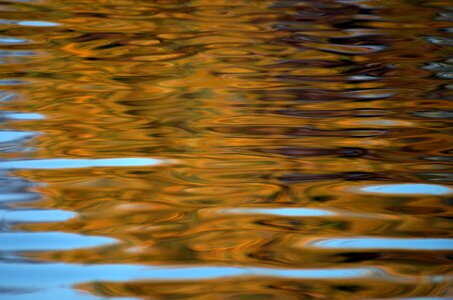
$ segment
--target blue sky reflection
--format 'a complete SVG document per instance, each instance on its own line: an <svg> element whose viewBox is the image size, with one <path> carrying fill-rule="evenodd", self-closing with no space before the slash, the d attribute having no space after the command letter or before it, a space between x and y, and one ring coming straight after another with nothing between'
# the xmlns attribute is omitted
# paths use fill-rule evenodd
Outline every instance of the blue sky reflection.
<svg viewBox="0 0 453 300"><path fill-rule="evenodd" d="M162 164L164 161L159 159L149 158L111 158L107 159L48 159L26 160L13 160L0 162L0 169L54 169L77 168L102 167L120 167L143 166L149 166Z"/></svg>
<svg viewBox="0 0 453 300"><path fill-rule="evenodd" d="M8 211L0 210L0 215L3 215L2 220L9 222L21 222L25 223L36 222L59 222L66 221L78 215L73 212L66 211L60 210L41 210L35 209L37 210L14 210Z"/></svg>
<svg viewBox="0 0 453 300"><path fill-rule="evenodd" d="M335 249L378 249L401 250L453 250L453 239L441 238L378 238L364 237L362 238L338 238L324 239L311 242L306 246L313 247Z"/></svg>
<svg viewBox="0 0 453 300"><path fill-rule="evenodd" d="M432 184L406 183L401 184L397 184L375 185L364 186L358 188L358 191L368 193L388 194L405 195L441 195L452 194L453 190L448 187L440 185Z"/></svg>
<svg viewBox="0 0 453 300"><path fill-rule="evenodd" d="M329 279L352 278L362 278L368 276L379 275L380 271L376 269L368 268L318 269L277 269L267 268L245 267L209 266L189 267L152 267L136 265L89 265L54 263L33 264L19 263L2 263L0 267L3 271L0 275L0 281L5 285L18 286L22 286L30 288L36 287L66 285L90 281L120 281L143 280L197 280L221 278L226 277L249 276L270 276L288 278L311 279ZM17 282L17 278L21 278L21 282ZM41 275L46 273L46 277Z"/></svg>
<svg viewBox="0 0 453 300"><path fill-rule="evenodd" d="M96 236L88 236L84 235L60 232L7 232L5 233L0 233L0 251L30 251L63 250L68 250L80 248L87 248L101 246L114 243L117 241L111 238Z"/></svg>

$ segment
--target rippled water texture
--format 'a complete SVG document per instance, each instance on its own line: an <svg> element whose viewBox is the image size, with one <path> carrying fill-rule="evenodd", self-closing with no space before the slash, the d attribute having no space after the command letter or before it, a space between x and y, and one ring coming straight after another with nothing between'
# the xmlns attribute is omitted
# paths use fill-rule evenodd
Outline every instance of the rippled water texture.
<svg viewBox="0 0 453 300"><path fill-rule="evenodd" d="M392 299L435 300L453 298L452 180L453 134L453 4L446 0L208 0L0 0L0 300L87 300L91 299L204 300Z"/></svg>

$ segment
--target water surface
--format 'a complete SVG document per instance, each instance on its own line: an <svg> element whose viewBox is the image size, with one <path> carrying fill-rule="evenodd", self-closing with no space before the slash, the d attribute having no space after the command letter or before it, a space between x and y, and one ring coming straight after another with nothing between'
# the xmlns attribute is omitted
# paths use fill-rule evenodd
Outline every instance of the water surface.
<svg viewBox="0 0 453 300"><path fill-rule="evenodd" d="M453 9L450 1L368 0L271 1L229 0L77 0L0 0L0 300L106 299L224 300L372 299L451 299L453 241L451 237L452 174L453 62Z"/></svg>

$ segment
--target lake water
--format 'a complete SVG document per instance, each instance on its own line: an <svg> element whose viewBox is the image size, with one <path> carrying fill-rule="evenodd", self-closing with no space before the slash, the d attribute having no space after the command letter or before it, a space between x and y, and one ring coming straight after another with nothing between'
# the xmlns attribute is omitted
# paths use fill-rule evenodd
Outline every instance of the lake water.
<svg viewBox="0 0 453 300"><path fill-rule="evenodd" d="M452 182L453 140L453 4L445 0L271 0L76 0L2 0L0 9L0 300L96 300L100 299L195 300L401 299L436 300L453 298Z"/></svg>

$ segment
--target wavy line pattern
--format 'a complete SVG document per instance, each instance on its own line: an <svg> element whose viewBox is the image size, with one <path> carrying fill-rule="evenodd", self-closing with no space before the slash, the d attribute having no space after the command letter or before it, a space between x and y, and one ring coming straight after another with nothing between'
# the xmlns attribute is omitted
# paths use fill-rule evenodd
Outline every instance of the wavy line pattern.
<svg viewBox="0 0 453 300"><path fill-rule="evenodd" d="M448 1L370 0L228 0L77 0L4 0L0 2L0 292L1 300L70 299L260 300L281 299L451 299L453 241L451 237L452 174L453 62L451 58L453 12Z"/></svg>

